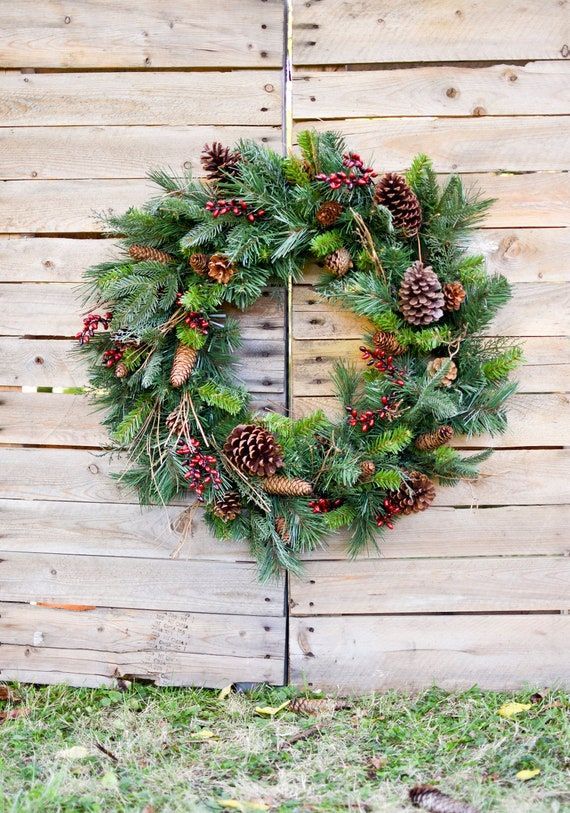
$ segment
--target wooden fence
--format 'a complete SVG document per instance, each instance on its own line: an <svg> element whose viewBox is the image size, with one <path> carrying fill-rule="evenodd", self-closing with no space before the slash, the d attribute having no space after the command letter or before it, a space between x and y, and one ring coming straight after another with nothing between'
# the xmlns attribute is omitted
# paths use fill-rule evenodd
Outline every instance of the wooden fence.
<svg viewBox="0 0 570 813"><path fill-rule="evenodd" d="M566 3L538 0L481 3L470 0L360 0L293 0L292 110L283 111L282 76L285 10L282 0L248 0L207 6L195 0L174 7L165 0L26 0L2 6L0 27L0 361L0 678L99 686L133 674L164 684L224 685L233 681L285 681L288 645L291 681L316 687L359 690L430 685L502 687L570 680L566 650L570 582L568 480L569 289L570 151L565 127L570 109L570 25ZM108 463L98 453L104 434L83 398L62 391L85 383L85 371L69 352L81 316L76 287L85 266L108 257L112 247L100 234L94 212L118 211L145 200L152 191L144 176L149 166L195 162L204 142L250 136L279 149L291 114L294 130L309 125L343 130L352 145L383 169L403 169L417 150L431 153L439 173L457 172L499 200L473 245L515 284L515 299L494 324L496 334L524 337L526 360L507 435L489 442L498 447L479 484L440 491L435 509L399 524L378 555L347 562L340 537L325 554L311 556L304 578L260 587L244 546L213 541L200 524L189 541L176 530L180 506L141 512L132 496L108 479ZM357 359L362 323L319 302L310 287L316 269L293 292L292 397L296 416L322 404L334 411L329 372L336 357ZM240 374L260 403L284 403L284 300L268 290L265 300L241 318L245 341ZM287 642L285 610L286 598L291 608Z"/></svg>

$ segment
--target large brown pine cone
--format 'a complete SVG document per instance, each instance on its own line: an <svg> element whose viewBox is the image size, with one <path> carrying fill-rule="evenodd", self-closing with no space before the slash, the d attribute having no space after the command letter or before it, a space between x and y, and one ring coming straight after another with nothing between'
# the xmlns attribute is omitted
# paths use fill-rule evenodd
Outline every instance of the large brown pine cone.
<svg viewBox="0 0 570 813"><path fill-rule="evenodd" d="M353 264L350 254L346 248L340 248L327 256L324 263L326 270L334 274L338 277L342 277L352 268Z"/></svg>
<svg viewBox="0 0 570 813"><path fill-rule="evenodd" d="M399 292L399 307L408 323L418 326L423 326L439 320L443 316L444 298L441 285L431 266L424 266L422 262L417 260L405 272Z"/></svg>
<svg viewBox="0 0 570 813"><path fill-rule="evenodd" d="M158 249L148 246L134 244L129 247L128 253L131 257L138 262L143 261L152 261L167 264L171 262L175 259L172 255Z"/></svg>
<svg viewBox="0 0 570 813"><path fill-rule="evenodd" d="M401 231L408 237L413 237L418 233L422 220L422 213L420 204L417 197L407 183L404 177L396 173L386 173L376 185L375 196L376 203L383 205L391 212L393 225L396 230Z"/></svg>
<svg viewBox="0 0 570 813"><path fill-rule="evenodd" d="M227 284L233 276L237 269L231 260L226 256L222 254L215 254L210 257L208 264L208 276L221 284Z"/></svg>
<svg viewBox="0 0 570 813"><path fill-rule="evenodd" d="M198 356L198 351L184 344L179 344L175 352L170 375L170 382L172 386L176 388L182 386L188 379L196 363Z"/></svg>
<svg viewBox="0 0 570 813"><path fill-rule="evenodd" d="M316 219L321 226L328 227L333 225L338 219L344 210L344 207L336 201L327 201L320 206L316 213Z"/></svg>
<svg viewBox="0 0 570 813"><path fill-rule="evenodd" d="M421 785L413 788L409 791L409 797L413 806L421 808L429 813L479 813L478 810L470 805L459 800L455 800L443 793L436 787L425 785Z"/></svg>
<svg viewBox="0 0 570 813"><path fill-rule="evenodd" d="M391 493L390 498L393 503L400 509L400 513L406 515L427 509L435 497L435 487L429 478L421 472L413 471L409 473L407 482L403 483L397 491Z"/></svg>
<svg viewBox="0 0 570 813"><path fill-rule="evenodd" d="M394 334L383 331L377 331L373 336L373 342L376 347L389 355L397 356L402 354L405 352L405 348L398 340Z"/></svg>
<svg viewBox="0 0 570 813"><path fill-rule="evenodd" d="M270 432L263 427L253 424L240 424L234 428L226 440L223 449L227 457L242 473L267 477L274 475L277 470L283 466L283 462L281 449Z"/></svg>
<svg viewBox="0 0 570 813"><path fill-rule="evenodd" d="M204 253L196 253L191 255L188 261L190 266L195 273L201 276L205 275L208 270L209 256Z"/></svg>
<svg viewBox="0 0 570 813"><path fill-rule="evenodd" d="M431 432L427 432L420 435L415 439L414 444L416 447L422 451L432 451L448 443L453 438L454 432L451 426L444 425Z"/></svg>
<svg viewBox="0 0 570 813"><path fill-rule="evenodd" d="M223 180L226 174L234 172L241 157L238 152L232 152L230 148L226 147L219 142L215 142L210 145L205 144L201 157L201 162L207 177L211 180Z"/></svg>
<svg viewBox="0 0 570 813"><path fill-rule="evenodd" d="M427 366L427 372L430 377L434 377L440 370L444 364L448 365L447 370L439 382L438 386L447 388L451 386L457 377L458 373L458 369L456 363L448 357L437 357L430 361Z"/></svg>
<svg viewBox="0 0 570 813"><path fill-rule="evenodd" d="M312 484L299 478L290 478L284 475L276 475L265 478L261 483L261 486L265 492L275 495L294 497L310 496L313 490Z"/></svg>
<svg viewBox="0 0 570 813"><path fill-rule="evenodd" d="M241 506L240 497L238 493L231 490L214 502L212 509L212 512L218 517L225 522L232 521L241 513Z"/></svg>
<svg viewBox="0 0 570 813"><path fill-rule="evenodd" d="M461 282L457 281L446 284L443 288L444 302L444 307L446 311L458 311L465 299L466 293L464 288Z"/></svg>

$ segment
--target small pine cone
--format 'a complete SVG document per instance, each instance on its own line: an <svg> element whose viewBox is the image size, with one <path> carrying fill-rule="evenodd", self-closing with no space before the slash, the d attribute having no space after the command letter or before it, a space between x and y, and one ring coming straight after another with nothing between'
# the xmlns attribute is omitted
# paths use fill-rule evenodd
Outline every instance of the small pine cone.
<svg viewBox="0 0 570 813"><path fill-rule="evenodd" d="M208 276L221 284L227 284L233 276L237 270L235 266L229 258L222 254L215 254L210 257L208 264Z"/></svg>
<svg viewBox="0 0 570 813"><path fill-rule="evenodd" d="M275 521L275 529L280 538L286 543L290 541L290 534L287 528L286 521L284 517L278 516Z"/></svg>
<svg viewBox="0 0 570 813"><path fill-rule="evenodd" d="M289 478L284 475L276 475L265 478L261 483L261 486L265 492L275 495L294 497L310 496L313 490L312 484L299 478Z"/></svg>
<svg viewBox="0 0 570 813"><path fill-rule="evenodd" d="M391 501L400 509L400 513L406 515L424 510L428 508L435 497L435 488L432 482L427 476L420 472L416 471L409 472L408 482L402 484L398 490L390 494Z"/></svg>
<svg viewBox="0 0 570 813"><path fill-rule="evenodd" d="M376 467L373 461L369 460L364 460L366 461L362 461L360 465L361 475L359 479L361 483L368 480L374 475L376 471Z"/></svg>
<svg viewBox="0 0 570 813"><path fill-rule="evenodd" d="M418 199L406 181L404 177L396 173L386 173L377 184L375 192L375 202L386 207L391 212L393 225L395 229L403 232L406 237L414 237L419 231L422 220L422 213L420 204Z"/></svg>
<svg viewBox="0 0 570 813"><path fill-rule="evenodd" d="M282 452L273 435L263 427L253 424L240 424L234 428L228 437L224 445L223 450L228 459L232 463L244 474L257 475L261 477L271 477L277 470L283 466Z"/></svg>
<svg viewBox="0 0 570 813"><path fill-rule="evenodd" d="M163 251L149 246L137 245L136 244L129 247L128 253L135 261L152 261L164 264L168 264L174 261L175 258L171 255Z"/></svg>
<svg viewBox="0 0 570 813"><path fill-rule="evenodd" d="M298 697L290 701L287 710L298 714L314 715L333 711L344 704L337 704L334 700L327 698L308 698Z"/></svg>
<svg viewBox="0 0 570 813"><path fill-rule="evenodd" d="M418 326L423 326L439 320L443 316L444 298L441 285L431 266L424 266L421 261L416 261L405 272L399 292L399 307L408 323Z"/></svg>
<svg viewBox="0 0 570 813"><path fill-rule="evenodd" d="M184 344L179 344L175 352L170 375L170 382L173 387L177 388L183 385L189 377L196 363L198 356L198 351Z"/></svg>
<svg viewBox="0 0 570 813"><path fill-rule="evenodd" d="M458 374L458 369L455 362L447 357L437 357L430 361L427 366L427 372L430 377L432 377L436 375L444 364L448 364L448 368L447 371L439 382L439 387L451 387Z"/></svg>
<svg viewBox="0 0 570 813"><path fill-rule="evenodd" d="M432 786L424 785L413 787L409 792L409 797L412 804L416 807L422 808L430 813L479 813L475 808L468 804L461 801L455 800L443 793L438 789Z"/></svg>
<svg viewBox="0 0 570 813"><path fill-rule="evenodd" d="M460 281L449 283L443 286L444 308L447 311L455 311L459 310L466 296L465 290Z"/></svg>
<svg viewBox="0 0 570 813"><path fill-rule="evenodd" d="M185 423L179 407L175 407L167 416L165 421L167 428L173 432L180 433L184 431L185 427Z"/></svg>
<svg viewBox="0 0 570 813"><path fill-rule="evenodd" d="M416 448L422 451L432 451L450 442L454 434L452 427L447 425L444 425L439 427L434 431L421 434L415 439L414 444Z"/></svg>
<svg viewBox="0 0 570 813"><path fill-rule="evenodd" d="M402 355L405 351L405 347L400 343L394 334L382 331L377 331L373 336L373 342L376 347L389 355L396 356Z"/></svg>
<svg viewBox="0 0 570 813"><path fill-rule="evenodd" d="M205 144L201 157L201 162L206 175L211 180L223 180L226 175L234 172L241 157L238 152L232 152L229 148L224 146L219 142L215 142L210 145Z"/></svg>
<svg viewBox="0 0 570 813"><path fill-rule="evenodd" d="M327 256L324 263L326 269L338 277L342 277L353 267L353 263L350 254L346 248L340 248Z"/></svg>
<svg viewBox="0 0 570 813"><path fill-rule="evenodd" d="M205 275L208 271L208 265L210 257L206 254L202 253L198 253L191 255L188 261L190 266L195 273L201 276Z"/></svg>
<svg viewBox="0 0 570 813"><path fill-rule="evenodd" d="M225 522L234 521L241 512L241 505L239 493L231 491L222 496L213 504L212 511L216 516Z"/></svg>
<svg viewBox="0 0 570 813"><path fill-rule="evenodd" d="M316 219L321 226L328 227L333 225L344 211L344 207L339 203L335 201L327 201L320 206L316 214Z"/></svg>
<svg viewBox="0 0 570 813"><path fill-rule="evenodd" d="M125 378L128 374L128 368L124 362L120 361L115 367L115 376L120 379Z"/></svg>

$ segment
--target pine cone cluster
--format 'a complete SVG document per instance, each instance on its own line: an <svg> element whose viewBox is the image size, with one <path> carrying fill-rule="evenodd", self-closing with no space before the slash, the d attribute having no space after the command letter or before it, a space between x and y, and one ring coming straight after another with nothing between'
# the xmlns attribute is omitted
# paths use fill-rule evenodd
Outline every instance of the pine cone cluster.
<svg viewBox="0 0 570 813"><path fill-rule="evenodd" d="M143 261L152 261L167 264L171 262L175 259L172 255L158 249L148 246L134 244L129 247L128 253L131 257L138 262Z"/></svg>
<svg viewBox="0 0 570 813"><path fill-rule="evenodd" d="M433 377L438 374L443 365L448 365L447 369L439 382L438 386L447 388L452 386L458 374L458 369L456 363L448 357L436 357L429 362L427 366L427 372L430 377Z"/></svg>
<svg viewBox="0 0 570 813"><path fill-rule="evenodd" d="M450 442L454 434L452 427L448 425L444 425L431 432L427 432L420 435L415 439L414 444L420 451L432 451Z"/></svg>
<svg viewBox="0 0 570 813"><path fill-rule="evenodd" d="M408 515L414 513L422 511L428 508L435 498L435 488L432 482L427 476L420 472L416 471L411 471L408 476L408 481L402 484L398 490L390 494L390 500L399 510L400 514Z"/></svg>
<svg viewBox="0 0 570 813"><path fill-rule="evenodd" d="M336 201L327 201L320 206L316 214L316 219L321 226L328 227L332 226L338 219L345 209L341 204Z"/></svg>
<svg viewBox="0 0 570 813"><path fill-rule="evenodd" d="M198 351L184 344L179 344L175 352L170 375L170 382L173 387L177 388L183 385L188 379L196 363L198 356Z"/></svg>
<svg viewBox="0 0 570 813"><path fill-rule="evenodd" d="M338 277L342 277L354 266L349 251L345 248L339 248L327 256L324 263L327 270Z"/></svg>
<svg viewBox="0 0 570 813"><path fill-rule="evenodd" d="M376 185L375 202L386 207L391 212L393 225L396 230L403 232L406 237L413 237L418 233L422 220L422 213L420 204L418 199L407 183L404 177L396 173L386 173Z"/></svg>
<svg viewBox="0 0 570 813"><path fill-rule="evenodd" d="M444 285L443 289L444 303L444 307L446 311L455 311L459 310L466 296L465 290L461 282L457 281Z"/></svg>
<svg viewBox="0 0 570 813"><path fill-rule="evenodd" d="M282 452L273 435L263 427L253 424L240 424L234 428L228 437L224 445L223 450L227 458L240 471L244 474L257 475L261 477L271 477L277 470L283 466Z"/></svg>
<svg viewBox="0 0 570 813"><path fill-rule="evenodd" d="M227 522L235 520L241 512L241 506L240 497L238 493L234 491L230 491L216 500L212 508L212 512L223 521Z"/></svg>
<svg viewBox="0 0 570 813"><path fill-rule="evenodd" d="M193 271L200 276L204 276L208 271L208 266L210 258L207 254L201 253L195 253L189 257L188 262Z"/></svg>
<svg viewBox="0 0 570 813"><path fill-rule="evenodd" d="M236 272L236 268L232 261L226 256L222 254L215 254L210 257L208 264L208 276L221 284L227 284Z"/></svg>
<svg viewBox="0 0 570 813"><path fill-rule="evenodd" d="M475 808L470 805L459 800L455 800L435 787L426 785L421 785L413 788L409 791L409 797L413 806L424 809L430 813L479 813Z"/></svg>
<svg viewBox="0 0 570 813"><path fill-rule="evenodd" d="M424 266L422 262L417 260L405 272L399 292L399 307L408 323L418 326L424 326L438 320L443 316L444 298L440 282L431 266Z"/></svg>
<svg viewBox="0 0 570 813"><path fill-rule="evenodd" d="M373 336L373 342L375 347L387 354L387 355L398 356L405 352L405 348L398 340L394 334L383 331L377 331Z"/></svg>
<svg viewBox="0 0 570 813"><path fill-rule="evenodd" d="M292 497L298 497L309 496L313 490L312 484L299 478L290 478L284 475L275 475L266 478L261 482L261 486L265 492L274 495Z"/></svg>
<svg viewBox="0 0 570 813"><path fill-rule="evenodd" d="M226 175L234 172L241 158L239 152L232 152L230 148L226 147L219 142L215 142L210 145L205 144L201 157L201 162L206 175L211 181L223 180Z"/></svg>

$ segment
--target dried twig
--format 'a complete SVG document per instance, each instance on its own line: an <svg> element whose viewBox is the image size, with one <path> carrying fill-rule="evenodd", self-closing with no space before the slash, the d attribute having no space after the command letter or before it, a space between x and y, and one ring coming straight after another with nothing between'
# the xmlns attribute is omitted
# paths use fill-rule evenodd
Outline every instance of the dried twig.
<svg viewBox="0 0 570 813"><path fill-rule="evenodd" d="M371 259L375 267L377 272L385 282L387 281L386 274L376 250L373 238L370 231L361 215L353 209L350 210L353 216L359 236L364 248L368 251Z"/></svg>
<svg viewBox="0 0 570 813"><path fill-rule="evenodd" d="M323 723L318 723L308 728L300 731L290 737L287 738L280 743L278 750L283 750L291 746L300 741L305 740L321 732L324 725Z"/></svg>

